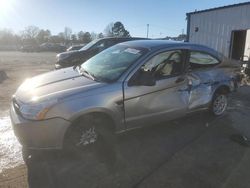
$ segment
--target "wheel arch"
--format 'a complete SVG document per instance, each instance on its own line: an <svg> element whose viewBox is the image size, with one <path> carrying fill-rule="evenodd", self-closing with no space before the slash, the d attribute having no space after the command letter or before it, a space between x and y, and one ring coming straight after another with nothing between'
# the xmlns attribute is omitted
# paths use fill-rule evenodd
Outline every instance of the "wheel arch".
<svg viewBox="0 0 250 188"><path fill-rule="evenodd" d="M80 113L78 113L71 118L70 121L72 122L70 127L74 126L77 123L83 118L85 118L91 116L91 118L100 118L108 122L109 123L105 126L108 126L108 128L114 131L116 130L117 126L117 122L111 113L106 110L102 109L93 109Z"/></svg>
<svg viewBox="0 0 250 188"><path fill-rule="evenodd" d="M79 124L80 123L89 122L90 119L88 118L91 118L91 123L93 119L95 124L96 118L101 118L101 120L97 121L97 123L101 123L100 126L96 127L98 130L98 134L100 134L106 138L107 139L112 139L116 129L115 123L112 117L108 114L104 112L100 112L94 111L96 112L91 112L80 114L73 119L72 120L70 125L67 129L64 135L63 142L63 148L67 148L68 142L72 134L74 135L74 133L75 132L71 132L75 130Z"/></svg>
<svg viewBox="0 0 250 188"><path fill-rule="evenodd" d="M230 86L226 85L227 84L223 84L219 86L214 90L213 97L216 93L220 93L227 94L231 92Z"/></svg>

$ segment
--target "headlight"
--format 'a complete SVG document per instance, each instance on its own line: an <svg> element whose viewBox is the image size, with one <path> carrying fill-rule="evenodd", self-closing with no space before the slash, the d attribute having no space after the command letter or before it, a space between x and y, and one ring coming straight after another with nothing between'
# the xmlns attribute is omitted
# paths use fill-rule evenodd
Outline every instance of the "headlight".
<svg viewBox="0 0 250 188"><path fill-rule="evenodd" d="M57 103L57 100L47 100L49 101L38 102L40 101L36 102L36 101L32 103L28 104L24 104L20 105L20 112L24 118L32 120L41 120L45 119L45 117L47 113L51 108L52 107Z"/></svg>

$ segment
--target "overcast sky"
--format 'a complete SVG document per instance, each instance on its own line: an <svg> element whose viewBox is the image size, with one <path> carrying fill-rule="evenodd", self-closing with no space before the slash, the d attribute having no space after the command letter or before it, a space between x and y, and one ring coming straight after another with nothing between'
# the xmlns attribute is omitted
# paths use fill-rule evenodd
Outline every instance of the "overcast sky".
<svg viewBox="0 0 250 188"><path fill-rule="evenodd" d="M15 32L19 32L29 25L35 25L42 29L47 29L51 30L52 34L56 34L64 30L65 25L69 27L76 33L80 30L101 33L107 25L112 22L121 21L132 36L146 37L146 25L149 24L149 37L154 38L168 36L176 36L184 31L186 33L186 13L189 12L211 8L244 2L247 1L235 0L221 0L217 1L213 0L174 0L170 1L164 0L73 0L69 1L59 0L0 0L0 29L7 28L12 30Z"/></svg>

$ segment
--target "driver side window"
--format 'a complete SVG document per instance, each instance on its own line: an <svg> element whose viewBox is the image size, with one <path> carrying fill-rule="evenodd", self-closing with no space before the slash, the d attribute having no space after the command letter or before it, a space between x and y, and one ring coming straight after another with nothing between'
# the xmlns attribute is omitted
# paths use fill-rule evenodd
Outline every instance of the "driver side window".
<svg viewBox="0 0 250 188"><path fill-rule="evenodd" d="M183 64L182 57L182 51L180 50L175 50L173 51L169 51L158 54L152 58L144 65L143 69L150 72L156 76L156 78L161 79L159 78L171 76L178 75L182 73Z"/></svg>

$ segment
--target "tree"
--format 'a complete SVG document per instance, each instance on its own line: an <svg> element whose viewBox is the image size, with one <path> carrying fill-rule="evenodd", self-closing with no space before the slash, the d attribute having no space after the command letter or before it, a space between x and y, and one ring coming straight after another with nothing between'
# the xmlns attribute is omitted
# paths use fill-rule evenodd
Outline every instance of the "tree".
<svg viewBox="0 0 250 188"><path fill-rule="evenodd" d="M71 40L72 29L68 27L65 27L64 30L64 37L66 45L68 42L69 44L70 38Z"/></svg>
<svg viewBox="0 0 250 188"><path fill-rule="evenodd" d="M41 44L42 43L48 42L49 39L51 35L51 32L48 30L42 30L44 29L40 30L37 36L36 37L37 41Z"/></svg>
<svg viewBox="0 0 250 188"><path fill-rule="evenodd" d="M14 36L12 31L11 30L3 29L5 30L1 30L0 33L0 43L2 44L6 44L4 45L12 43Z"/></svg>
<svg viewBox="0 0 250 188"><path fill-rule="evenodd" d="M91 40L91 36L89 32L85 32L83 35L83 43L89 43Z"/></svg>
<svg viewBox="0 0 250 188"><path fill-rule="evenodd" d="M71 36L71 40L74 44L75 43L77 42L77 38L76 34L72 34Z"/></svg>
<svg viewBox="0 0 250 188"><path fill-rule="evenodd" d="M103 33L99 33L97 36L97 38L104 38L104 37Z"/></svg>
<svg viewBox="0 0 250 188"><path fill-rule="evenodd" d="M21 34L23 39L35 39L37 36L40 30L38 27L34 26L29 26L25 28L22 32L22 34Z"/></svg>
<svg viewBox="0 0 250 188"><path fill-rule="evenodd" d="M36 44L37 42L36 38L40 30L38 27L34 26L31 25L31 26L26 27L21 33L21 35L22 43L27 44Z"/></svg>
<svg viewBox="0 0 250 188"><path fill-rule="evenodd" d="M95 40L97 38L97 34L95 32L91 32L91 40Z"/></svg>
<svg viewBox="0 0 250 188"><path fill-rule="evenodd" d="M82 31L78 32L77 37L78 35L78 40L81 42L83 42L84 38L84 33L85 32Z"/></svg>
<svg viewBox="0 0 250 188"><path fill-rule="evenodd" d="M85 32L81 31L79 32L78 33L78 40L82 43L89 43L91 40L91 34L89 32Z"/></svg>
<svg viewBox="0 0 250 188"><path fill-rule="evenodd" d="M116 22L112 28L112 30L113 36L120 37L131 37L129 33L129 31L127 31L122 23L118 21L119 22Z"/></svg>
<svg viewBox="0 0 250 188"><path fill-rule="evenodd" d="M63 32L59 32L61 33L58 33L58 35L55 35L51 36L49 41L55 43L65 43L64 33Z"/></svg>
<svg viewBox="0 0 250 188"><path fill-rule="evenodd" d="M113 33L112 29L114 25L115 24L111 22L111 23L106 26L104 30L104 35L107 37L113 37L114 36Z"/></svg>

